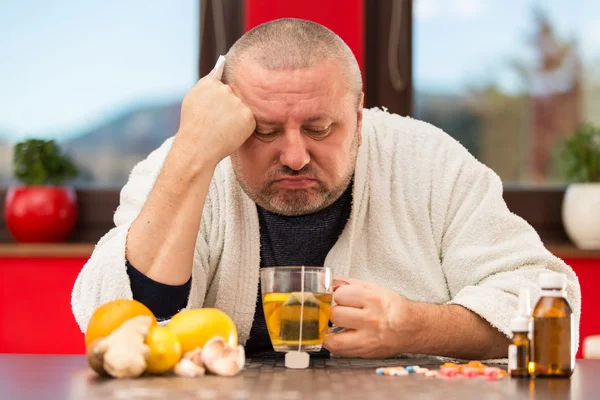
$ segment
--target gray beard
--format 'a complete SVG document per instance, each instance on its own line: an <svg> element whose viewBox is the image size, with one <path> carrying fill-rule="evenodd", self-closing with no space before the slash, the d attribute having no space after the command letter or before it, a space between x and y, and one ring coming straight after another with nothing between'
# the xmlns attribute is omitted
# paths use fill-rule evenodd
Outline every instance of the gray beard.
<svg viewBox="0 0 600 400"><path fill-rule="evenodd" d="M348 187L351 181L355 169L358 152L358 128L355 133L350 153L351 160L346 175L340 184L329 190L319 178L319 173L308 166L298 171L292 170L283 165L281 169L286 169L286 173L290 175L298 175L304 172L310 172L306 175L314 177L318 183L318 188L299 189L291 190L273 190L268 186L258 190L254 190L249 187L239 173L240 168L234 153L231 157L233 168L238 182L246 195L258 205L270 212L281 215L290 216L295 216L311 214L323 210L335 202L344 192ZM273 177L270 176L268 180L270 183L279 173L275 172Z"/></svg>

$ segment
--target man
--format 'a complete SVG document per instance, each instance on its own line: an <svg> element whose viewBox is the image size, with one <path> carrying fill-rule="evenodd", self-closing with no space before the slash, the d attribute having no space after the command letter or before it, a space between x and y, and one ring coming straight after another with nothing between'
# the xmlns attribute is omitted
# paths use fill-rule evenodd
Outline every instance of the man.
<svg viewBox="0 0 600 400"><path fill-rule="evenodd" d="M72 304L75 316L83 331L95 307L114 298L136 298L149 306L160 319L167 319L182 308L218 307L233 317L248 354L271 349L258 292L259 267L281 265L323 265L332 267L339 280L331 322L348 330L328 335L323 346L336 355L380 358L412 353L479 359L506 357L510 322L517 309L517 295L521 287L530 287L534 300L540 292L536 276L545 269L567 274L569 299L579 326L580 290L574 271L546 250L533 229L505 207L500 178L470 155L459 143L431 125L378 110L363 110L362 78L356 61L346 44L330 30L309 21L282 19L263 24L243 35L228 52L222 83L210 76L202 78L183 99L179 132L133 169L115 216L115 226L100 241L75 283Z"/></svg>

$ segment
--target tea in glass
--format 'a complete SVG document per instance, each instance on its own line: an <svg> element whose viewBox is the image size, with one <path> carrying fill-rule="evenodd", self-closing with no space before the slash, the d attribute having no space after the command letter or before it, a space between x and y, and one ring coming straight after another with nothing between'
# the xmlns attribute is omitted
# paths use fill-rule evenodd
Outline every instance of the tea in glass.
<svg viewBox="0 0 600 400"><path fill-rule="evenodd" d="M328 326L331 312L332 298L331 271L323 267L273 267L261 269L261 285L263 300L263 307L267 326L272 344L275 351L282 352L294 351L309 352L320 351Z"/></svg>
<svg viewBox="0 0 600 400"><path fill-rule="evenodd" d="M292 293L270 293L264 296L263 304L267 326L273 347L277 351L294 351L299 349L298 345L301 340L300 351L319 351L328 327L331 308L332 294L292 292Z"/></svg>

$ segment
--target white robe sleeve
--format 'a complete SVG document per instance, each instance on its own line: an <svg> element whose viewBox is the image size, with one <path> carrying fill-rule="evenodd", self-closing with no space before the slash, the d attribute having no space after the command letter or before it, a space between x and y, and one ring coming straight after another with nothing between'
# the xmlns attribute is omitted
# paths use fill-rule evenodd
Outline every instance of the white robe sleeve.
<svg viewBox="0 0 600 400"><path fill-rule="evenodd" d="M494 172L479 162L454 140L449 140L434 157L439 160L434 177L432 197L432 214L439 216L443 225L440 256L451 299L450 303L463 306L479 315L504 334L510 336L510 321L517 311L519 288L530 288L532 306L538 300L541 290L537 282L538 274L543 271L563 272L567 278L567 298L573 310L575 319L575 336L578 344L581 301L581 294L578 279L573 270L560 259L551 254L544 246L534 229L523 219L509 211L503 198L502 182Z"/></svg>
<svg viewBox="0 0 600 400"><path fill-rule="evenodd" d="M130 226L140 212L159 174L166 157L170 149L174 138L170 138L144 160L139 163L134 167L126 184L123 188L120 195L120 204L114 215L115 227L100 239L91 256L79 274L75 282L71 299L72 310L76 320L82 331L85 332L89 319L97 307L109 301L121 298L132 299L132 293L126 267L126 240ZM195 264L199 263L197 251L194 260Z"/></svg>

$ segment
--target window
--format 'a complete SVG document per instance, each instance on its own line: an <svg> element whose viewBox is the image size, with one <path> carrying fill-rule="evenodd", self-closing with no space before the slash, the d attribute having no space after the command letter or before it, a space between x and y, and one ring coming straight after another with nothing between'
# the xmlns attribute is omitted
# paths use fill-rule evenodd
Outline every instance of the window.
<svg viewBox="0 0 600 400"><path fill-rule="evenodd" d="M557 151L560 140L573 132L578 124L583 122L600 123L600 4L596 1L569 2L557 0L414 0L413 15L414 114L416 118L425 120L443 129L458 140L481 161L496 171L506 183L562 183L561 176L557 170L558 160Z"/></svg>
<svg viewBox="0 0 600 400"><path fill-rule="evenodd" d="M11 162L12 144L27 138L54 138L72 155L83 172L76 183L81 186L121 188L133 166L178 130L181 97L196 83L198 72L198 0L187 0L174 2L98 0L79 2L65 0L48 2L24 0L1 3L0 8L0 25L2 29L0 73L0 143L0 186L8 186L12 173Z"/></svg>

